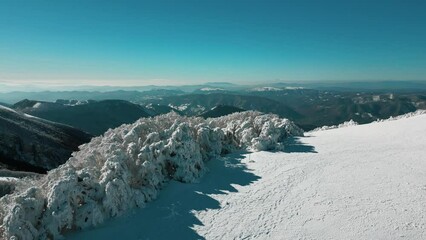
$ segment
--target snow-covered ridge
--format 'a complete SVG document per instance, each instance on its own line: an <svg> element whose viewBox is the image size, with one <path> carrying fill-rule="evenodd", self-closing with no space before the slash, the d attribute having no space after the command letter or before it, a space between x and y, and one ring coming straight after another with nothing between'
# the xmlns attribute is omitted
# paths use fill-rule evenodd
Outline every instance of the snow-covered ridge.
<svg viewBox="0 0 426 240"><path fill-rule="evenodd" d="M163 185L171 179L184 182L195 182L206 170L204 163L211 158L240 149L247 148L257 150L282 149L284 140L291 135L303 136L303 131L290 121L271 114L264 115L257 112L242 112L215 119L208 119L183 117L173 113L152 118L143 118L132 124L122 126L107 132L101 137L93 138L91 142L81 146L79 152L75 152L68 162L54 170L50 171L45 177L37 181L27 182L23 181L14 193L0 199L1 237L8 239L55 239L70 231L89 227L121 214L134 207L143 207L145 203L154 199Z"/></svg>
<svg viewBox="0 0 426 240"><path fill-rule="evenodd" d="M416 116L424 114L426 114L426 110L418 110L416 111L394 117L391 116L390 118L386 119L379 119L373 122L381 122L392 121L407 118ZM312 130L309 132L313 132L327 130L333 129L346 127L358 125L358 123L352 120L350 120L338 125L326 126L319 127Z"/></svg>
<svg viewBox="0 0 426 240"><path fill-rule="evenodd" d="M394 117L391 116L390 118L386 119L379 119L374 122L381 122L392 121L407 118L416 116L426 114L426 110L416 110L418 111L408 113L406 114L401 115Z"/></svg>

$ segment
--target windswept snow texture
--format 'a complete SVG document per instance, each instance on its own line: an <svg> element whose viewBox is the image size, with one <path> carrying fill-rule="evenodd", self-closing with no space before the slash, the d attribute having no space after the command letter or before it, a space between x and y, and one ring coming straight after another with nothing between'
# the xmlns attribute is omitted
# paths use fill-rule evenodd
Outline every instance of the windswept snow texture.
<svg viewBox="0 0 426 240"><path fill-rule="evenodd" d="M143 207L145 203L156 198L161 188L170 180L188 183L196 182L206 170L205 161L241 149L265 150L274 149L283 149L283 141L290 136L301 136L304 132L290 121L271 114L265 115L255 112L243 112L229 115L221 118L205 120L201 118L186 118L173 113L153 118L142 118L133 124L125 125L107 132L101 137L93 138L91 142L80 147L80 151L73 154L68 162L56 169L51 171L39 181L21 182L16 192L0 199L1 230L4 239L55 239L68 232L97 225L106 219L120 215L135 207Z"/></svg>
<svg viewBox="0 0 426 240"><path fill-rule="evenodd" d="M105 239L291 239L410 239L422 240L426 238L425 200L426 196L426 114L388 121L308 133L306 137L289 139L284 152L261 152L231 156L208 162L207 166L212 170L201 179L200 184L182 184L175 182L167 187L156 201L128 216L111 221L102 227L72 235L70 239L82 240Z"/></svg>

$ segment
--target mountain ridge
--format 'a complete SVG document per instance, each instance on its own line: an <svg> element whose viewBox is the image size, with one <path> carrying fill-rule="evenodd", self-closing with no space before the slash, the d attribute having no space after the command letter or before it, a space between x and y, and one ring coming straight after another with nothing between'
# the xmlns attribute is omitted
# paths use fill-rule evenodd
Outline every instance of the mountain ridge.
<svg viewBox="0 0 426 240"><path fill-rule="evenodd" d="M42 173L58 166L66 161L70 157L72 152L76 151L80 145L90 141L91 135L66 125L52 122L25 114L19 113L12 109L6 107L0 106L0 160L4 167L14 170L32 171Z"/></svg>

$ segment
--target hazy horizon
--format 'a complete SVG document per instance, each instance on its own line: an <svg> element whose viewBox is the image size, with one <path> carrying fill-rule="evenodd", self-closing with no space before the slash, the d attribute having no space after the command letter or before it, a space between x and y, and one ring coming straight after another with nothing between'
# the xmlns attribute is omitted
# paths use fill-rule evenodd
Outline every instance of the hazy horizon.
<svg viewBox="0 0 426 240"><path fill-rule="evenodd" d="M309 89L316 89L321 88L330 90L339 88L356 90L393 90L395 91L407 89L414 90L426 90L426 80L419 80L415 81L409 80L376 80L340 81L336 80L320 81L310 80L312 81L285 81L277 80L275 81L252 83L213 82L184 83L180 84L172 82L169 84L163 81L158 81L147 84L132 82L128 85L124 85L114 82L96 84L92 82L74 84L68 83L51 84L38 82L26 83L10 83L0 81L0 94L4 93L21 92L41 92L50 91L54 92L59 91L96 91L107 92L119 90L130 91L147 91L155 89L183 90L186 92L198 91L203 88L208 87L218 88L218 90L235 91L253 89L261 87L301 87Z"/></svg>

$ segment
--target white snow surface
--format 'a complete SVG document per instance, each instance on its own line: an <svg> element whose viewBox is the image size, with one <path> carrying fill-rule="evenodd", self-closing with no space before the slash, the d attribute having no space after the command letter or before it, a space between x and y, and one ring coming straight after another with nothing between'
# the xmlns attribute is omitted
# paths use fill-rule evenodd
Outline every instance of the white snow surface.
<svg viewBox="0 0 426 240"><path fill-rule="evenodd" d="M38 102L34 104L32 108L40 108L42 105L42 103Z"/></svg>
<svg viewBox="0 0 426 240"><path fill-rule="evenodd" d="M164 189L158 199L147 206L128 215L106 223L100 227L69 236L70 239L249 239L426 239L425 201L426 197L426 113L392 121L376 122L368 124L308 133L305 137L289 138L284 152L268 152L242 153L216 159L206 164L210 170L198 183L184 184L174 181Z"/></svg>
<svg viewBox="0 0 426 240"><path fill-rule="evenodd" d="M90 143L80 146L80 151L75 153L65 164L51 171L44 177L39 180L22 180L13 193L0 198L0 233L3 239L59 239L66 233L98 225L107 219L121 215L137 207L144 207L146 203L156 198L160 190L171 180L188 183L195 183L206 171L206 162L211 159L216 159L221 155L243 149L262 150L282 150L284 140L290 136L301 136L304 132L290 121L271 114L263 114L256 112L243 112L209 120L193 117L183 117L173 113L152 118L143 118L132 124L125 125L109 131L100 137L93 138Z"/></svg>

